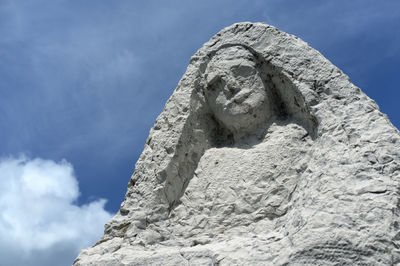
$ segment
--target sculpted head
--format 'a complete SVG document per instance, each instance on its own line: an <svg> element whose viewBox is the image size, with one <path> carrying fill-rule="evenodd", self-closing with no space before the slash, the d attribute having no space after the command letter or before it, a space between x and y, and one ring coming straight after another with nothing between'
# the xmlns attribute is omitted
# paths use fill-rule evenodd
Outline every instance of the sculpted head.
<svg viewBox="0 0 400 266"><path fill-rule="evenodd" d="M268 120L272 115L272 111L269 92L266 89L261 76L257 67L257 59L247 50L239 46L223 49L218 51L208 64L205 77L206 77L207 87L205 93L208 104L216 119L234 134L240 134L247 133L257 128Z"/></svg>

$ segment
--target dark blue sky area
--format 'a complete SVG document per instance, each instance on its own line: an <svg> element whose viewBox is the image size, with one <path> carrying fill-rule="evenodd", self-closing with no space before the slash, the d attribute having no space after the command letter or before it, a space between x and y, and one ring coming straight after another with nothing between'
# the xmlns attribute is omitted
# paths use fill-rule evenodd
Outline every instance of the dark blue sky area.
<svg viewBox="0 0 400 266"><path fill-rule="evenodd" d="M33 158L38 157L59 161L64 158L73 165L80 185L81 194L79 204L98 198L108 198L107 210L116 212L122 200L136 161L142 150L149 130L183 74L191 57L201 45L221 29L234 23L243 21L266 22L301 38L320 52L349 76L352 82L378 103L382 111L387 114L396 127L400 128L400 114L397 104L400 95L397 79L400 75L400 0L375 1L369 0L302 1L294 0L268 1L223 0L217 1L136 1L120 0L112 1L42 0L12 1L2 0L0 4L0 91L0 157L14 156L23 153Z"/></svg>

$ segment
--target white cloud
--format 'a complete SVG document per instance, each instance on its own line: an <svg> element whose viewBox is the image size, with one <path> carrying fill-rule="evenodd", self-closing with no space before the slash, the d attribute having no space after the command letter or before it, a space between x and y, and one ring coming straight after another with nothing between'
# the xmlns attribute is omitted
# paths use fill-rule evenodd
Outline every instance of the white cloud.
<svg viewBox="0 0 400 266"><path fill-rule="evenodd" d="M22 156L18 158L6 158L0 159L0 265L71 265L79 250L90 246L101 238L104 224L111 218L111 214L104 210L106 200L101 199L82 206L77 206L75 202L79 195L78 183L71 164L64 160L58 163L50 160L36 159L29 159Z"/></svg>

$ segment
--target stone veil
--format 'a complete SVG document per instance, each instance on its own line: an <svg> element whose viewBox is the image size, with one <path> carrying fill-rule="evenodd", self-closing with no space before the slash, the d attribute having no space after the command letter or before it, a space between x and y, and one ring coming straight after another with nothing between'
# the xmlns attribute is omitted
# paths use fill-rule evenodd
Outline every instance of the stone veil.
<svg viewBox="0 0 400 266"><path fill-rule="evenodd" d="M128 186L128 190L118 213L106 224L104 237L92 247L82 251L73 265L321 265L392 265L399 262L399 218L400 136L398 131L380 111L375 103L350 82L349 78L319 53L298 38L264 23L236 23L215 35L192 57L186 72L151 130Z"/></svg>

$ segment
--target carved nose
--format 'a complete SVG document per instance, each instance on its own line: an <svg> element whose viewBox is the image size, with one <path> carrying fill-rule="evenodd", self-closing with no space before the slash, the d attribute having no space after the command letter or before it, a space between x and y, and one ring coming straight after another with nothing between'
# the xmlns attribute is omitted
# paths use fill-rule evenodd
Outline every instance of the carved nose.
<svg viewBox="0 0 400 266"><path fill-rule="evenodd" d="M226 87L228 92L230 96L233 96L238 93L241 89L239 84L233 80L228 80L230 81L227 81Z"/></svg>

